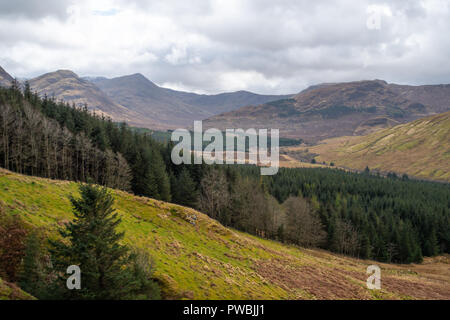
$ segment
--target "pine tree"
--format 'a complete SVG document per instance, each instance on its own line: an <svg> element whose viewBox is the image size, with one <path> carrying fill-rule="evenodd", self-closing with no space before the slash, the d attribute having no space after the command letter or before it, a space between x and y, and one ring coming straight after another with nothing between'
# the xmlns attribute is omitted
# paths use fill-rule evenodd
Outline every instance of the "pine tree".
<svg viewBox="0 0 450 320"><path fill-rule="evenodd" d="M161 155L157 150L153 150L152 153L150 171L154 178L156 183L157 189L157 195L155 198L160 200L167 201L171 201L170 181L166 171L166 168Z"/></svg>
<svg viewBox="0 0 450 320"><path fill-rule="evenodd" d="M434 256L438 254L439 252L439 246L438 241L436 236L436 232L433 230L431 233L431 234L427 240L425 242L425 255L430 256Z"/></svg>
<svg viewBox="0 0 450 320"><path fill-rule="evenodd" d="M133 290L132 272L126 267L130 262L129 249L119 243L125 234L115 231L120 221L112 206L114 201L113 197L106 189L87 184L83 184L79 187L81 198L77 199L70 197L74 211L75 219L58 232L67 241L49 241L52 247L51 251L54 268L61 273L59 279L61 287L65 285L64 276L69 265L79 265L81 272L81 290L64 290L65 299L118 299L129 295Z"/></svg>
<svg viewBox="0 0 450 320"><path fill-rule="evenodd" d="M172 178L173 184L172 182L173 194L173 201L176 203L187 206L192 207L196 205L198 195L196 188L195 183L191 177L187 169L183 168L180 173L178 179Z"/></svg>
<svg viewBox="0 0 450 320"><path fill-rule="evenodd" d="M367 235L363 235L362 237L360 249L360 255L362 259L370 259L371 257L371 252L372 250L369 237Z"/></svg>

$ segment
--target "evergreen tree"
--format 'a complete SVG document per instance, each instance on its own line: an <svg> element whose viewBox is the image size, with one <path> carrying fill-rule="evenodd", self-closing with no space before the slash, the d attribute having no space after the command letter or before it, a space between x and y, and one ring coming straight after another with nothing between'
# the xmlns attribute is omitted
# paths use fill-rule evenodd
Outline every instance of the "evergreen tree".
<svg viewBox="0 0 450 320"><path fill-rule="evenodd" d="M116 231L117 227L121 220L114 211L113 206L114 198L106 189L83 183L79 188L82 197L78 199L70 197L71 202L74 210L75 220L71 222L64 228L60 230L60 234L67 241L49 241L52 247L51 251L54 267L59 273L60 289L65 298L74 299L116 299L128 297L141 286L135 284L138 279L134 279L134 271L128 266L132 261L133 256L129 254L129 249L119 243L125 234ZM79 265L81 272L81 290L61 290L65 283L64 275L69 265Z"/></svg>
<svg viewBox="0 0 450 320"><path fill-rule="evenodd" d="M371 257L371 252L372 250L369 237L366 234L362 236L362 237L360 249L360 257L363 259L370 259Z"/></svg>
<svg viewBox="0 0 450 320"><path fill-rule="evenodd" d="M172 186L173 202L183 205L191 207L195 207L197 200L198 193L197 192L195 183L191 177L187 169L183 168L180 173L177 180L173 175L171 180L173 181Z"/></svg>

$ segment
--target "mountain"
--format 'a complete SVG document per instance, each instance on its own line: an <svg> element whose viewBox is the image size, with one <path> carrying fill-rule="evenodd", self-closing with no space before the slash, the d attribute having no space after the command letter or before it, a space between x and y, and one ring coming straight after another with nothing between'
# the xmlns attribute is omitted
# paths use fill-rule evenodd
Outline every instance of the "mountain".
<svg viewBox="0 0 450 320"><path fill-rule="evenodd" d="M282 136L294 138L301 138L310 142L314 142L333 137L365 134L394 125L411 121L428 115L450 110L450 85L422 86L402 86L390 84L381 80L347 82L345 83L331 83L314 86L307 89L290 99L285 99L254 106L249 106L230 112L221 114L210 118L204 123L204 127L231 128L279 128Z"/></svg>
<svg viewBox="0 0 450 320"><path fill-rule="evenodd" d="M340 137L327 140L316 146L287 148L285 152L289 155L300 154L307 151L314 156L319 163L324 161L328 163L332 162L337 166L360 170L364 170L366 166L384 172L395 172L399 174L406 174L419 178L439 180L450 182L450 172L449 168L450 158L450 110L448 112L428 117L379 131L366 136Z"/></svg>
<svg viewBox="0 0 450 320"><path fill-rule="evenodd" d="M0 86L6 86L6 87L10 86L11 82L13 79L14 78L10 75L0 66Z"/></svg>
<svg viewBox="0 0 450 320"><path fill-rule="evenodd" d="M46 95L50 97L54 96L56 99L61 100L80 107L86 104L90 110L93 110L100 114L110 117L116 121L125 121L131 124L138 125L150 124L158 128L158 124L151 119L142 118L142 115L132 111L113 101L108 97L96 86L92 83L79 77L74 72L67 70L58 70L58 71L45 74L33 79L29 81L31 89L38 92L41 96Z"/></svg>
<svg viewBox="0 0 450 320"><path fill-rule="evenodd" d="M390 87L393 91L405 98L431 107L435 112L440 113L444 112L449 110L450 106L450 84L432 85L412 86L391 84Z"/></svg>
<svg viewBox="0 0 450 320"><path fill-rule="evenodd" d="M174 128L181 126L183 127L192 126L194 120L201 120L223 112L234 110L246 105L253 104L259 104L288 97L290 96L260 95L245 91L241 91L211 95L203 95L187 92L178 91L165 88L156 85L141 74L136 74L109 79L98 77L89 79L107 95L110 99L143 116L151 118L160 123Z"/></svg>
<svg viewBox="0 0 450 320"><path fill-rule="evenodd" d="M116 200L115 207L122 221L118 229L125 232L124 243L141 248L153 257L155 264L155 278L161 286L163 298L170 299L366 299L450 299L448 257L425 258L424 264L396 265L351 258L317 249L306 249L266 240L227 228L203 214L192 209L143 197L135 196L121 191L111 190ZM68 194L78 195L77 183L25 176L0 169L0 211L7 215L19 215L29 227L39 227L51 238L57 237L59 227L74 218ZM366 284L366 268L373 263L381 267L382 290L368 290Z"/></svg>
<svg viewBox="0 0 450 320"><path fill-rule="evenodd" d="M133 75L125 76L112 79L104 79L98 78L92 80L94 84L100 88L110 99L143 116L153 119L158 122L165 125L186 125L186 121L192 122L193 119L200 120L213 114L199 107L190 105L186 103L173 91L159 87L139 73Z"/></svg>

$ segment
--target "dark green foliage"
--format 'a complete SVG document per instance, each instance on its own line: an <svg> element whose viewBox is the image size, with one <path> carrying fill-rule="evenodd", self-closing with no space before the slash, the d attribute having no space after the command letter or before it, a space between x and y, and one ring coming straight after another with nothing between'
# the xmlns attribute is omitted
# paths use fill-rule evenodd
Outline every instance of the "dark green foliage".
<svg viewBox="0 0 450 320"><path fill-rule="evenodd" d="M173 202L183 205L191 207L195 207L197 200L198 193L196 189L196 185L190 175L188 169L184 168L180 172L178 178L171 174L172 186L172 193L173 197L172 198Z"/></svg>
<svg viewBox="0 0 450 320"><path fill-rule="evenodd" d="M25 254L19 281L19 286L28 293L39 299L45 299L51 296L51 283L55 276L50 267L48 254L41 236L38 230L35 230L27 237Z"/></svg>
<svg viewBox="0 0 450 320"><path fill-rule="evenodd" d="M75 219L60 230L60 235L67 241L50 241L53 266L59 274L58 280L59 288L57 298L80 299L114 299L131 298L137 294L146 294L154 291L148 286L152 286L150 279L145 277L150 274L143 269L143 265L135 254L130 254L129 248L120 244L125 233L115 231L121 220L113 208L114 199L107 189L85 184L80 186L81 198L77 199L70 197L74 210ZM81 281L82 285L80 290L69 290L64 288L66 277L65 273L69 265L78 265L81 270Z"/></svg>
<svg viewBox="0 0 450 320"><path fill-rule="evenodd" d="M352 224L358 235L359 245L358 255L363 258L370 258L383 261L408 263L421 261L423 254L430 256L442 253L449 253L450 247L450 186L446 184L416 181L407 179L399 179L393 175L388 178L371 175L367 173L359 174L339 170L323 169L287 169L281 168L277 175L266 178L268 182L269 190L280 202L284 202L290 195L296 195L300 192L305 197L310 199L316 197L320 205L320 214L328 232L329 241L325 248L337 251L333 244L334 229L338 220L348 221Z"/></svg>

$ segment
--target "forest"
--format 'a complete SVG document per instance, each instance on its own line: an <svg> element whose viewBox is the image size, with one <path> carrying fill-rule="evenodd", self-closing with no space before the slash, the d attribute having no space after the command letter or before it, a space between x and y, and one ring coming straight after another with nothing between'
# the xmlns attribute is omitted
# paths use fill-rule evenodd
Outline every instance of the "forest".
<svg viewBox="0 0 450 320"><path fill-rule="evenodd" d="M384 177L366 172L357 174L335 169L295 169L281 168L277 175L261 177L259 167L248 165L173 165L170 156L173 143L155 141L148 132L132 128L123 123L114 123L108 118L88 110L88 106L76 107L46 96L40 98L26 83L23 88L15 80L10 88L0 88L0 165L9 170L24 174L49 178L93 183L195 208L216 219L224 225L262 237L305 247L316 247L342 254L388 262L409 263L422 261L423 256L432 256L450 252L450 185L446 184L411 180L394 174Z"/></svg>

